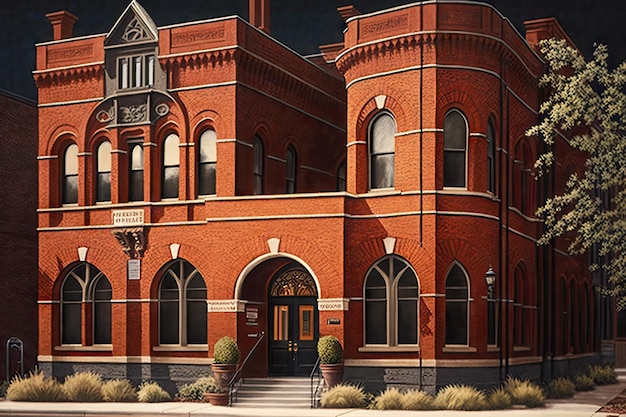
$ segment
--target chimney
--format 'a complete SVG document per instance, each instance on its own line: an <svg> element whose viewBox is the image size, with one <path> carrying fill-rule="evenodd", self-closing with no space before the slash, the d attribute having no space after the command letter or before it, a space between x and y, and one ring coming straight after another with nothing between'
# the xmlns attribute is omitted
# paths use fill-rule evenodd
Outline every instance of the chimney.
<svg viewBox="0 0 626 417"><path fill-rule="evenodd" d="M73 27L76 21L77 21L77 17L70 13L66 11L60 11L47 14L46 15L52 25L53 31L53 40L60 40L72 37Z"/></svg>
<svg viewBox="0 0 626 417"><path fill-rule="evenodd" d="M268 34L270 34L270 0L249 0L249 19L251 24L256 27Z"/></svg>
<svg viewBox="0 0 626 417"><path fill-rule="evenodd" d="M348 20L349 18L362 14L352 5L348 5L350 6L346 6L338 7L337 10L340 14L344 21L344 22Z"/></svg>

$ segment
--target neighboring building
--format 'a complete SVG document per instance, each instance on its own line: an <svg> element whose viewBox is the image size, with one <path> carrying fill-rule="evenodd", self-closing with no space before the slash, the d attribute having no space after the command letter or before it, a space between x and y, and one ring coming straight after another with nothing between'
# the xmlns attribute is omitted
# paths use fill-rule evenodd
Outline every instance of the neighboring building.
<svg viewBox="0 0 626 417"><path fill-rule="evenodd" d="M7 374L11 377L23 369L27 371L35 366L37 357L37 258L37 191L36 187L37 179L37 110L35 102L0 89L0 140L5 151L0 154L0 170L2 177L0 184L0 263L3 272L0 278L0 303L3 307L3 313L0 317L0 380L4 380ZM7 342L16 337L15 343L9 343L8 374L7 370Z"/></svg>
<svg viewBox="0 0 626 417"><path fill-rule="evenodd" d="M107 34L72 39L73 16L65 11L51 14L56 40L38 45L35 78L39 92L39 365L48 373L60 377L80 369L94 369L108 376L181 384L207 372L213 345L222 335L234 336L245 354L263 331L266 335L246 375L308 375L316 360L315 343L320 334L334 334L343 342L347 379L362 381L371 390L390 384L432 389L455 381L494 385L508 373L537 379L566 374L601 359L597 307L601 306L583 262L565 255L566 242L539 249L535 243L543 228L533 211L545 196L563 185L566 174L582 168L582 160L561 138L555 146L558 162L554 175L535 183L531 169L543 146L523 133L538 120L537 108L544 94L536 87L544 66L536 51L539 39L551 36L569 39L554 19L528 22L526 40L492 7L483 3L443 1L418 3L361 16L352 6L338 9L346 21L344 44L323 46L321 55L303 58L269 36L269 3L252 0L250 24L235 16L158 28L138 2L133 0ZM489 300L485 274L491 265L496 275L495 291Z"/></svg>

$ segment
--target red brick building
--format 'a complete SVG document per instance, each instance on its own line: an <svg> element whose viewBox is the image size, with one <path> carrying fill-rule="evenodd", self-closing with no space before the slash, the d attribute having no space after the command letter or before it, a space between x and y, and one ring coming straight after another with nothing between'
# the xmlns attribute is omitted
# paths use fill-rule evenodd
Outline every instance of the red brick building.
<svg viewBox="0 0 626 417"><path fill-rule="evenodd" d="M0 317L0 381L7 377L7 342L9 353L9 378L22 370L26 371L35 366L37 357L37 231L37 191L36 187L37 123L37 110L35 102L0 89L0 137L6 150L0 156L0 169L3 179L0 183L0 193L2 200L0 207L0 264L4 270L0 280L0 303L3 307L3 313ZM8 342L17 337L16 343Z"/></svg>
<svg viewBox="0 0 626 417"><path fill-rule="evenodd" d="M535 182L530 171L542 145L523 133L537 121L542 92L536 87L544 66L536 51L538 39L553 36L569 39L554 19L527 22L526 39L493 7L482 3L452 2L418 3L362 16L353 6L338 9L346 21L343 44L324 46L320 55L304 58L269 36L268 3L251 1L251 24L235 16L158 28L138 2L133 0L107 34L72 39L73 16L65 11L49 15L56 40L38 45L35 77L39 94L39 363L46 371L59 377L79 369L95 369L107 376L181 383L207 372L213 356L212 345L223 335L234 336L246 354L262 332L266 335L246 372L251 375L308 375L316 360L315 343L319 335L334 334L343 342L347 379L363 381L372 390L390 383L431 389L452 382L477 382L491 386L507 373L539 379L567 373L600 358L599 303L583 262L565 256L565 243L537 248L543 224L533 215L536 204L563 185L566 174L583 166L580 157L570 152L564 138L555 145L559 163L554 176ZM491 265L497 278L491 298L484 276Z"/></svg>

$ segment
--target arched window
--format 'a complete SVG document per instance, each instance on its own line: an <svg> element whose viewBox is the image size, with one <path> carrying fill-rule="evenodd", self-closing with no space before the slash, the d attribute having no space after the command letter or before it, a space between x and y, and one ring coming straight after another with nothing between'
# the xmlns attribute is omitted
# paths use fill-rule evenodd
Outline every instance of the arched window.
<svg viewBox="0 0 626 417"><path fill-rule="evenodd" d="M162 181L161 198L178 198L179 182L179 161L180 157L179 146L179 137L175 134L169 134L165 140L163 146L163 159Z"/></svg>
<svg viewBox="0 0 626 417"><path fill-rule="evenodd" d="M262 142L258 135L254 137L253 152L253 173L254 177L253 188L253 195L260 195L264 193L264 150Z"/></svg>
<svg viewBox="0 0 626 417"><path fill-rule="evenodd" d="M297 156L294 148L290 146L287 150L286 159L286 193L296 193L296 184L297 162Z"/></svg>
<svg viewBox="0 0 626 417"><path fill-rule="evenodd" d="M419 285L415 272L405 260L395 255L390 255L379 260L371 267L365 278L364 296L365 300L365 345L418 345L418 319Z"/></svg>
<svg viewBox="0 0 626 417"><path fill-rule="evenodd" d="M76 204L78 201L78 146L75 144L70 144L65 151L63 161L63 171L62 200L63 204Z"/></svg>
<svg viewBox="0 0 626 417"><path fill-rule="evenodd" d="M487 190L491 192L491 193L495 193L495 131L492 124L491 120L489 120L487 126Z"/></svg>
<svg viewBox="0 0 626 417"><path fill-rule="evenodd" d="M200 137L199 147L198 192L199 195L211 195L216 194L216 164L217 160L216 149L216 133L212 130L205 130Z"/></svg>
<svg viewBox="0 0 626 417"><path fill-rule="evenodd" d="M129 144L130 162L129 189L129 201L144 201L144 154L142 142L133 142Z"/></svg>
<svg viewBox="0 0 626 417"><path fill-rule="evenodd" d="M337 170L337 191L346 191L346 161L344 160L339 166Z"/></svg>
<svg viewBox="0 0 626 417"><path fill-rule="evenodd" d="M66 345L74 345L111 344L111 305L112 293L111 286L105 275L94 266L83 261L65 275L61 290L61 344ZM83 317L83 303L90 303L91 319ZM92 334L92 340L83 339L83 334ZM92 332L83 331L86 326L90 326Z"/></svg>
<svg viewBox="0 0 626 417"><path fill-rule="evenodd" d="M370 172L370 189L389 188L394 187L395 142L396 124L394 119L389 113L383 112L374 118L369 129Z"/></svg>
<svg viewBox="0 0 626 417"><path fill-rule="evenodd" d="M467 137L467 123L465 118L460 111L453 109L444 117L444 187L457 187L462 188L466 187L466 159Z"/></svg>
<svg viewBox="0 0 626 417"><path fill-rule="evenodd" d="M111 143L107 141L100 143L97 149L97 159L96 163L97 167L96 192L96 201L99 202L111 201Z"/></svg>
<svg viewBox="0 0 626 417"><path fill-rule="evenodd" d="M168 265L163 274L159 286L159 345L207 345L207 292L204 280L198 270L185 260L177 260Z"/></svg>
<svg viewBox="0 0 626 417"><path fill-rule="evenodd" d="M468 325L469 309L469 295L468 280L466 275L459 265L455 264L448 273L446 280L446 334L445 345L462 345L467 346L469 343Z"/></svg>

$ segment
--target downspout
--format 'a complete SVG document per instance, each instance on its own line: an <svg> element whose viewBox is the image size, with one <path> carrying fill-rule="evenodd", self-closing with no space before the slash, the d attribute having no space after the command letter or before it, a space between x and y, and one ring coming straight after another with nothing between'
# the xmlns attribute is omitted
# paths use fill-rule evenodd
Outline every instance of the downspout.
<svg viewBox="0 0 626 417"><path fill-rule="evenodd" d="M419 197L420 201L419 206L420 215L419 230L419 241L420 247L423 247L423 175L423 74L424 52L424 40L422 35L420 46L420 61L419 84L420 93L419 94L419 145L420 149L419 164ZM421 347L420 345L419 354L419 386L422 390L423 378L423 367ZM420 8L420 30L423 30L423 3ZM418 328L421 346L421 324Z"/></svg>
<svg viewBox="0 0 626 417"><path fill-rule="evenodd" d="M503 197L504 185L502 180L503 176L501 174L498 184L499 207L498 224L498 269L501 275L500 282L498 286L498 309L497 324L499 355L499 381L502 386L504 379L502 366L503 364L503 358L502 315L503 310L502 306L503 300L503 273L504 269L502 244L503 242ZM502 168L502 157L507 158L507 154L504 151L504 139L505 135L504 122L504 95L505 83L503 78L504 66L503 60L501 59L500 77L501 81L501 85L499 90L500 116L500 131L499 168ZM509 181L505 175L506 180Z"/></svg>

